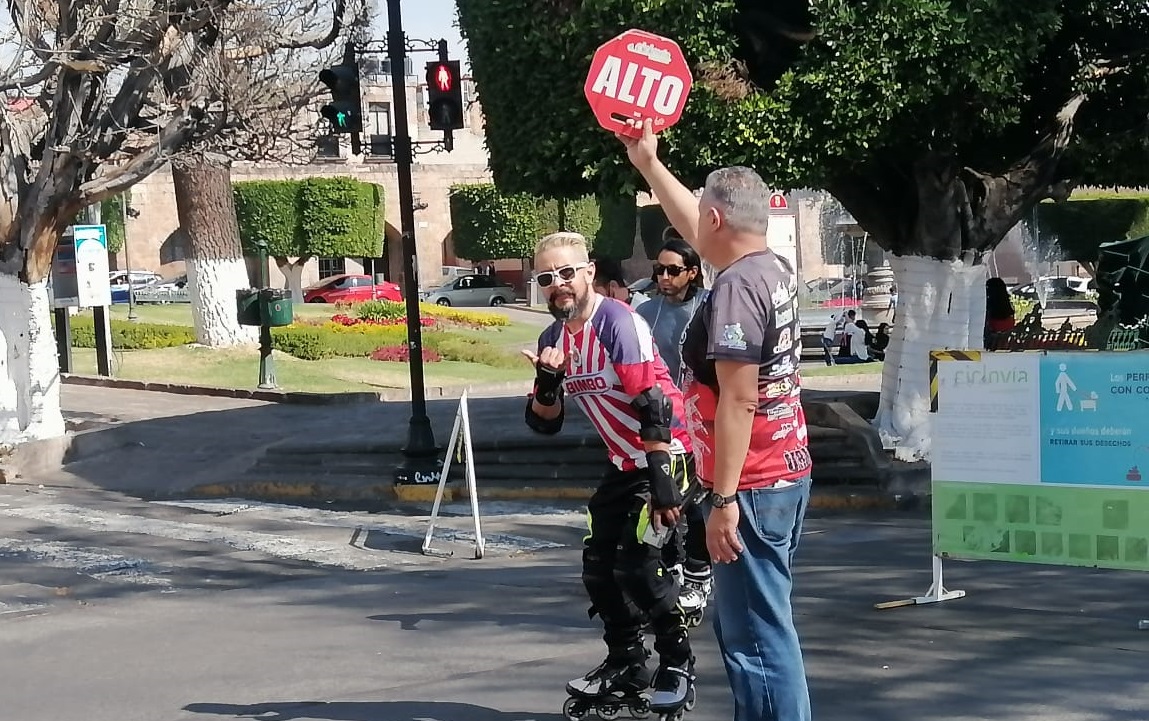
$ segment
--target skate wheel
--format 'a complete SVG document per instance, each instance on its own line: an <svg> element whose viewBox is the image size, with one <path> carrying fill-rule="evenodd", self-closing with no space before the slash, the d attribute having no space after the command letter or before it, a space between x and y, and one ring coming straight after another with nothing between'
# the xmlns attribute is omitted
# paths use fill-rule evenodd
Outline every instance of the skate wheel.
<svg viewBox="0 0 1149 721"><path fill-rule="evenodd" d="M684 710L688 712L693 710L696 704L696 693L694 687L689 687L684 704Z"/></svg>
<svg viewBox="0 0 1149 721"><path fill-rule="evenodd" d="M690 616L687 621L687 626L690 628L696 628L701 625L702 619L700 616Z"/></svg>
<svg viewBox="0 0 1149 721"><path fill-rule="evenodd" d="M586 716L589 709L582 703L580 699L570 698L564 704L562 709L563 717L569 721L578 721Z"/></svg>
<svg viewBox="0 0 1149 721"><path fill-rule="evenodd" d="M621 709L619 705L611 702L608 702L596 708L596 714L601 718L607 721L611 721L619 716Z"/></svg>
<svg viewBox="0 0 1149 721"><path fill-rule="evenodd" d="M649 717L650 713L650 709L648 700L644 698L641 698L630 705L629 710L632 717L636 719L645 719Z"/></svg>

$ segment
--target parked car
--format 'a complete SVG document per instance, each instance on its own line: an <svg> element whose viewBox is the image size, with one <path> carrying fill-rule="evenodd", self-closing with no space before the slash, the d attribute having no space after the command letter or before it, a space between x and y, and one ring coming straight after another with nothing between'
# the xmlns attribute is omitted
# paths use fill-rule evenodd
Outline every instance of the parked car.
<svg viewBox="0 0 1149 721"><path fill-rule="evenodd" d="M303 298L305 303L351 303L375 300L385 300L401 302L403 298L399 285L387 281L375 283L371 276L363 274L342 274L329 277L305 289Z"/></svg>
<svg viewBox="0 0 1149 721"><path fill-rule="evenodd" d="M469 275L421 293L421 301L447 306L498 306L515 301L515 291L513 286L499 281L495 276L483 275Z"/></svg>
<svg viewBox="0 0 1149 721"><path fill-rule="evenodd" d="M109 279L112 304L129 303L129 288L136 292L143 288L162 280L162 276L150 271L129 270L125 271L109 271Z"/></svg>
<svg viewBox="0 0 1149 721"><path fill-rule="evenodd" d="M191 303L190 291L187 285L187 275L183 274L169 279L156 282L134 290L135 302L143 304L150 303Z"/></svg>
<svg viewBox="0 0 1149 721"><path fill-rule="evenodd" d="M1016 288L1011 292L1016 296L1031 300L1037 300L1039 296L1037 283L1041 284L1042 294L1046 300L1084 299L1089 291L1096 288L1096 283L1091 279L1072 276L1047 276L1040 278L1037 282L1027 284Z"/></svg>

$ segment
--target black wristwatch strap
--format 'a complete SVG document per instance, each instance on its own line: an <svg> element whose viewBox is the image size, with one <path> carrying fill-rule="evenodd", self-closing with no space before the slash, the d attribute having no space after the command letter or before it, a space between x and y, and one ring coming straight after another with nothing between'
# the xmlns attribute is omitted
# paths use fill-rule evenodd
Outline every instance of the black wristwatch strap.
<svg viewBox="0 0 1149 721"><path fill-rule="evenodd" d="M711 490L708 494L706 499L713 507L718 508L724 507L733 503L736 499L737 495L736 493L729 496L722 496Z"/></svg>

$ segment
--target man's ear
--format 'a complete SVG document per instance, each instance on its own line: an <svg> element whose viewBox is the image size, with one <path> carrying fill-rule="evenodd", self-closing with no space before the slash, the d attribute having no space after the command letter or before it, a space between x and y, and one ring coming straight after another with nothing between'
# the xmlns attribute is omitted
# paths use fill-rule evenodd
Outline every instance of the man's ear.
<svg viewBox="0 0 1149 721"><path fill-rule="evenodd" d="M706 217L708 221L715 230L722 228L724 221L721 214L715 206L709 206L706 210Z"/></svg>

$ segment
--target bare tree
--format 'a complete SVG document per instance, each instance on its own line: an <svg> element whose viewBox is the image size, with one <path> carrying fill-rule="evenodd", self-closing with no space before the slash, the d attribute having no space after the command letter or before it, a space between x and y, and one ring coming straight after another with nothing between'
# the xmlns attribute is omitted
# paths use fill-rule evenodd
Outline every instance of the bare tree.
<svg viewBox="0 0 1149 721"><path fill-rule="evenodd" d="M243 131L244 112L234 107L229 70L256 46L269 66L284 54L312 52L336 41L349 8L340 0L333 9L312 0L249 0L242 4L233 0L12 0L0 25L0 87L6 95L0 109L0 358L7 360L0 371L0 442L57 436L64 432L46 282L58 238L81 209L126 190L187 150L213 138L226 138ZM245 35L249 17L263 18L277 32ZM287 81L278 97L284 100L292 91Z"/></svg>
<svg viewBox="0 0 1149 721"><path fill-rule="evenodd" d="M296 162L313 157L315 113L309 110L317 94L316 79L323 63L331 58L328 49L340 38L346 0L337 0L333 16L326 21L316 18L317 7L312 4L297 8L251 7L232 14L228 40L216 55L212 72L202 78L221 113L221 123L214 133L195 143L171 166L179 221L187 247L187 268L197 342L212 347L226 347L254 342L255 329L239 325L235 311L235 291L250 285L236 219L230 171L233 160ZM282 27L298 28L290 42L282 41ZM366 6L359 6L351 19L361 21Z"/></svg>

